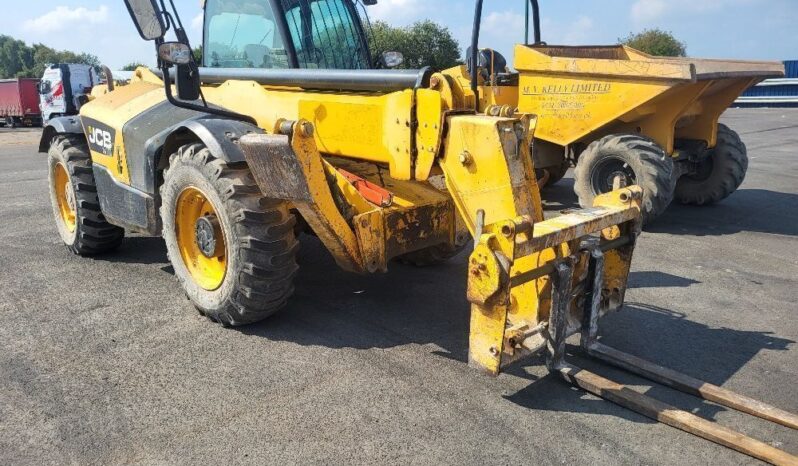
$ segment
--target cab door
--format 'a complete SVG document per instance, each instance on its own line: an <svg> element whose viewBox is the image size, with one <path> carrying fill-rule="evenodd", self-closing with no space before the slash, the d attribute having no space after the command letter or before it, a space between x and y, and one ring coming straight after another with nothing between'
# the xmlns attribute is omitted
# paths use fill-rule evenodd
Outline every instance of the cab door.
<svg viewBox="0 0 798 466"><path fill-rule="evenodd" d="M298 60L298 67L303 68L336 69L370 69L371 60L368 44L359 16L351 0L281 0L284 7L290 6L285 10L285 17Z"/></svg>
<svg viewBox="0 0 798 466"><path fill-rule="evenodd" d="M282 69L289 68L349 69L367 69L371 67L371 59L367 39L353 0L276 0L253 2L249 0L206 0L205 7L203 45L203 63L205 67Z"/></svg>

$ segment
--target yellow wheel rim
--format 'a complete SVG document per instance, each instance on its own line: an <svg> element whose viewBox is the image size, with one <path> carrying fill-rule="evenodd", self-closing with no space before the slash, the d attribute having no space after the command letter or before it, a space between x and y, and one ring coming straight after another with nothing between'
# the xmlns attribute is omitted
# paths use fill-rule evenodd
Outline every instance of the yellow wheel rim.
<svg viewBox="0 0 798 466"><path fill-rule="evenodd" d="M227 253L225 239L217 217L216 211L206 196L198 188L188 187L179 195L175 212L175 223L177 243L183 262L196 284L202 288L210 291L218 289L224 281L227 267Z"/></svg>
<svg viewBox="0 0 798 466"><path fill-rule="evenodd" d="M55 196L61 220L66 228L70 233L75 231L76 227L76 205L74 191L70 182L69 176L65 166L61 163L55 164L54 183Z"/></svg>

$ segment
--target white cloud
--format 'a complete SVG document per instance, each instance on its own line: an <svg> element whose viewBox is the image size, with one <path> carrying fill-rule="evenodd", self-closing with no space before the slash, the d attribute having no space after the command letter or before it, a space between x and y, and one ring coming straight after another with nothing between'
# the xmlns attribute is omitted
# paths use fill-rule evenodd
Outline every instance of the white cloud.
<svg viewBox="0 0 798 466"><path fill-rule="evenodd" d="M201 30L203 26L204 16L202 12L200 12L193 18L191 22L191 26L192 28L197 30Z"/></svg>
<svg viewBox="0 0 798 466"><path fill-rule="evenodd" d="M525 16L516 12L508 10L509 11L493 12L489 13L482 24L482 29L485 33L498 35L505 34L509 31L517 32L519 31L523 31L525 26Z"/></svg>
<svg viewBox="0 0 798 466"><path fill-rule="evenodd" d="M666 12L668 5L662 0L639 0L634 3L631 9L631 17L633 22L637 24L647 24L655 21L662 17Z"/></svg>
<svg viewBox="0 0 798 466"><path fill-rule="evenodd" d="M96 25L105 23L109 20L108 7L104 5L100 5L97 9L91 10L85 7L70 8L65 6L59 6L45 14L36 18L30 19L23 22L22 28L28 31L42 33L56 32L88 24Z"/></svg>
<svg viewBox="0 0 798 466"><path fill-rule="evenodd" d="M585 15L580 15L567 22L554 20L549 17L541 17L542 40L550 44L557 45L593 45L607 43L607 39L602 34L606 31L602 28L595 28L595 22L592 18ZM614 43L614 40L609 41Z"/></svg>

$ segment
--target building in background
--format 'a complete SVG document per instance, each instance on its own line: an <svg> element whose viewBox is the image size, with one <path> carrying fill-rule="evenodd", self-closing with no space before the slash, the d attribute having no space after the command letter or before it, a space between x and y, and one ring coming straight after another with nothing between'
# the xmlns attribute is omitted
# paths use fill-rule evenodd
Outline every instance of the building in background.
<svg viewBox="0 0 798 466"><path fill-rule="evenodd" d="M784 61L786 74L784 78L767 80L749 89L735 102L735 107L798 107L798 60Z"/></svg>

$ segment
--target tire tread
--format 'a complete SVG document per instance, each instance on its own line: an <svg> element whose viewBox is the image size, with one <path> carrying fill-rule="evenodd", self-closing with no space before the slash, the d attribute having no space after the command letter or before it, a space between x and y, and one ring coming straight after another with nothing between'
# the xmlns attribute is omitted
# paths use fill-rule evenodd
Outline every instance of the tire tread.
<svg viewBox="0 0 798 466"><path fill-rule="evenodd" d="M53 139L50 151L51 155L61 159L69 173L75 197L77 212L77 232L73 244L66 244L67 248L72 252L79 255L94 255L104 253L115 249L121 245L124 237L124 229L111 224L106 220L102 213L95 180L91 166L92 164L88 147L82 136L74 135L60 135Z"/></svg>
<svg viewBox="0 0 798 466"><path fill-rule="evenodd" d="M212 184L221 198L238 242L234 248L240 265L236 273L233 290L222 305L215 309L197 308L211 320L226 326L240 326L260 321L283 309L294 290L293 281L298 269L296 257L299 244L293 234L294 217L283 202L265 201L261 192L246 166L231 166L222 160L216 159L204 145L196 143L184 146L170 156L170 164L164 175L164 183L161 188L162 196L169 179L169 171L179 165L190 165L198 169ZM183 260L178 252L168 251L172 263ZM161 206L161 216L167 215L167 206ZM182 282L191 278L178 275L178 279Z"/></svg>
<svg viewBox="0 0 798 466"><path fill-rule="evenodd" d="M715 148L709 156L714 158L713 163L717 164L713 173L710 178L701 182L692 179L688 176L682 177L676 185L676 199L682 204L702 206L716 203L726 198L736 191L743 182L745 178L749 163L747 153L747 148L737 133L724 124L718 124L718 130L717 143Z"/></svg>
<svg viewBox="0 0 798 466"><path fill-rule="evenodd" d="M631 161L637 160L641 166L642 173L637 173L637 183L644 189L643 202L641 207L644 224L650 223L665 211L672 201L674 196L675 175L673 161L657 143L646 137L635 134L612 134L592 142L580 156L574 172L574 188L582 207L591 207L597 193L594 193L591 181L591 171L593 164L605 154L610 154Z"/></svg>

